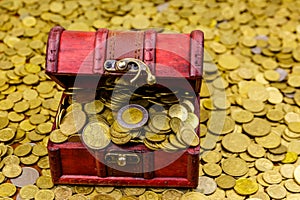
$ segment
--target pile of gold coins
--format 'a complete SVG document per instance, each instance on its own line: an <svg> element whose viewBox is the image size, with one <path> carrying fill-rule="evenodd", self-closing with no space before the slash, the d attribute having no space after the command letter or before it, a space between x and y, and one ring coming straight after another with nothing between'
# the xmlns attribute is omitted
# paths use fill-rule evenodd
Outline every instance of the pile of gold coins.
<svg viewBox="0 0 300 200"><path fill-rule="evenodd" d="M299 124L300 120L300 50L299 1L285 0L268 1L262 0L235 1L223 0L185 0L155 0L151 1L131 0L112 1L104 0L97 1L87 0L76 1L72 0L61 1L39 0L0 0L0 7L0 169L0 198L5 199L64 199L147 200L174 200L215 199L254 200L284 199L291 200L300 199L300 140ZM77 116L85 116L84 109L76 109L77 104L73 101L71 108L61 113L60 131L50 132L61 99L62 89L47 77L44 72L45 60L45 47L48 33L54 25L64 26L67 30L94 31L99 28L122 30L154 28L159 31L189 33L197 28L205 33L205 50L203 80L200 96L200 135L201 157L198 189L187 190L156 188L125 188L60 185L52 185L46 146L49 139L60 143L72 139L72 134L78 131L76 126L64 125L64 121ZM107 102L101 99L106 108L108 103L117 107L126 97L115 93L115 102ZM160 101L164 103L177 104L174 99L161 96ZM107 122L112 123L114 118L106 116ZM93 123L92 117L86 117L87 123ZM145 101L131 103L145 106ZM148 108L149 117L152 109ZM147 102L156 100L149 98Z"/></svg>
<svg viewBox="0 0 300 200"><path fill-rule="evenodd" d="M56 120L56 130L52 131L49 137L52 142L57 143L68 141L69 137L79 136L88 148L95 149L102 149L113 143L119 145L139 143L144 143L150 150L158 150L173 151L199 145L199 138L196 132L199 123L199 119L195 113L195 106L189 99L193 98L188 91L180 91L169 92L164 89L158 89L154 87L146 86L140 88L135 92L130 95L130 88L134 87L129 84L115 86L117 91L122 89L125 95L121 95L117 92L118 97L111 94L111 86L116 84L111 84L107 86L104 84L101 91L100 100L94 100L84 103L80 103L76 101L76 92L70 96L66 96L63 102L72 102L64 107L60 107ZM130 98L126 102L131 104L125 105L127 96ZM176 95L180 97L180 102ZM126 106L122 107L121 103ZM77 93L81 93L79 89ZM117 83L117 80L112 81Z"/></svg>

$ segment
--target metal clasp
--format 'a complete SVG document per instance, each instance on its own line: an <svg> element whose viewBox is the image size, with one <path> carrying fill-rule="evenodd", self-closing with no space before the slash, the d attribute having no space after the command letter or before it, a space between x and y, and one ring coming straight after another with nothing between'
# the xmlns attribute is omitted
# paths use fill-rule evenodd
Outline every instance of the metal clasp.
<svg viewBox="0 0 300 200"><path fill-rule="evenodd" d="M156 79L154 75L153 76L149 68L145 63L138 59L130 58L123 58L125 59L117 60L106 60L104 64L104 67L106 71L111 72L124 72L124 73L129 71L133 72L137 72L134 78L133 78L129 81L132 83L140 76L141 72L141 71L145 71L147 75L147 83L150 85L152 85L156 83Z"/></svg>
<svg viewBox="0 0 300 200"><path fill-rule="evenodd" d="M105 161L110 164L117 164L117 165L122 167L127 165L128 164L138 164L140 162L140 158L137 154L133 153L125 153L127 154L121 153L117 153L117 152L115 153L107 153L105 156Z"/></svg>

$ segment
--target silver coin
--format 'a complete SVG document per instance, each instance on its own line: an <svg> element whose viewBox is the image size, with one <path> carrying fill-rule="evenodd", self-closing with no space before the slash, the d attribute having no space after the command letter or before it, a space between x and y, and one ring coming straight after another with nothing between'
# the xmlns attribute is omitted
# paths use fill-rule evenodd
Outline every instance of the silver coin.
<svg viewBox="0 0 300 200"><path fill-rule="evenodd" d="M196 190L206 195L207 195L211 194L215 192L217 188L217 185L214 179L211 178L206 176L201 176L200 178L199 176L198 182L198 186Z"/></svg>
<svg viewBox="0 0 300 200"><path fill-rule="evenodd" d="M30 184L35 184L36 180L39 176L39 172L35 169L30 167L23 167L22 169L22 173L19 177L11 179L10 180L15 186L19 187L23 187Z"/></svg>
<svg viewBox="0 0 300 200"><path fill-rule="evenodd" d="M118 111L117 116L117 120L122 127L132 129L141 127L146 124L147 120L148 122L148 117L149 117L148 113L146 109L140 105L136 104L130 104L123 107ZM143 117L141 121L135 124L129 124L125 122L122 118L123 112L129 109L130 108L135 108L141 111L143 115Z"/></svg>

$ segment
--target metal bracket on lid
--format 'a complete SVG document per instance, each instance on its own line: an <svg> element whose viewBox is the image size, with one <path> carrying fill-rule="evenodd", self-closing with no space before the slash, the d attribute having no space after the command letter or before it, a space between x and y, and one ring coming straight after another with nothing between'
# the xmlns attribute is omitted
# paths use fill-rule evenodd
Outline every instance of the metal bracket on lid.
<svg viewBox="0 0 300 200"><path fill-rule="evenodd" d="M152 85L156 83L156 79L154 75L151 72L149 66L145 64L145 63L138 59L130 58L123 58L125 59L117 60L106 60L104 64L104 67L106 71L111 72L117 72L121 73L130 72L136 72L136 76L129 81L132 83L137 80L137 79L140 75L142 71L145 71L147 75L147 83L150 85Z"/></svg>

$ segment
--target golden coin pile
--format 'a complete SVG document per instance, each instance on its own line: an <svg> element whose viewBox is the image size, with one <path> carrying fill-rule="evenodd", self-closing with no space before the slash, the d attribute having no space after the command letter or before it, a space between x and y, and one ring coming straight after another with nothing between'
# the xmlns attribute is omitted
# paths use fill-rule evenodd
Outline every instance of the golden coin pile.
<svg viewBox="0 0 300 200"><path fill-rule="evenodd" d="M71 97L66 97L63 102L72 102L67 105L63 103L56 118L56 125L57 129L51 132L50 136L50 140L55 143L62 143L68 140L68 138L76 135L82 138L82 140L90 149L102 149L108 146L112 142L118 145L123 145L129 143L144 143L149 149L154 150L175 151L193 146L194 147L199 145L199 138L195 130L198 126L199 122L199 118L194 113L194 105L189 99L181 99L180 102L175 95L179 96L179 91L173 93L155 89L147 86L147 90L141 88L130 96L129 91L126 85L118 86L117 90L121 88L130 97L129 102L137 104L129 104L122 107L115 113L113 109L121 106L114 101L115 96L109 94L111 85L107 86L105 84L102 88L106 89L106 93L102 91L100 99L104 100L103 97L107 97L103 103L101 100L95 100L81 104L75 100L77 94L73 93L73 101ZM185 96L189 93L181 91L183 98L193 98L190 96ZM124 104L125 97L118 103ZM143 124L139 123L144 120ZM132 128L127 126L128 125L132 126ZM148 121L148 114L150 116Z"/></svg>
<svg viewBox="0 0 300 200"><path fill-rule="evenodd" d="M94 199L128 200L211 199L266 199L300 199L300 144L299 139L300 107L300 49L299 2L287 0L283 1L224 1L164 0L142 1L135 0L109 1L98 1L86 0L82 1L36 0L0 0L0 141L0 197L7 199ZM199 188L192 190L178 190L172 189L93 187L52 185L46 148L49 137L53 142L63 142L72 139L73 133L82 128L80 123L76 124L67 122L85 114L85 121L93 126L94 120L84 112L90 108L77 108L78 104L73 102L68 110L62 108L56 126L61 124L63 128L50 134L61 96L61 88L48 78L44 73L45 57L45 46L49 30L57 24L69 30L94 31L99 28L119 30L154 28L160 31L189 33L197 28L205 33L205 48L203 80L200 96L200 144L202 151L201 155ZM111 110L117 110L124 106L122 102L131 98L126 90L115 93L112 103L99 99L106 105L112 105ZM161 97L149 98L147 102L178 104L177 100L161 93ZM147 107L145 99L132 103ZM106 118L110 125L114 122L113 115ZM175 134L167 138L171 141ZM150 117L152 109L148 108ZM163 113L170 118L169 113Z"/></svg>

